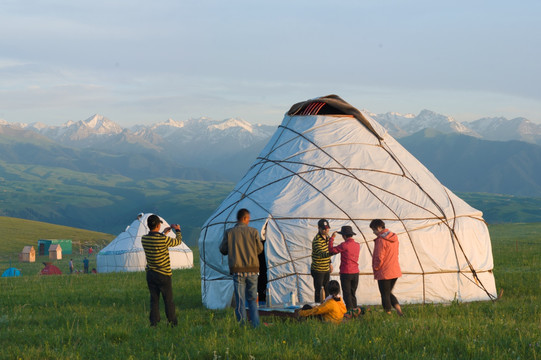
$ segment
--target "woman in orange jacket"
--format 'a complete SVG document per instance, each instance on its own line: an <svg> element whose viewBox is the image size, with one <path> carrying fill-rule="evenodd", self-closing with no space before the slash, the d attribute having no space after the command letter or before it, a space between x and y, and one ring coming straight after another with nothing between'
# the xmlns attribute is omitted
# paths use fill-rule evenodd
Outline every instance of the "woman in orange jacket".
<svg viewBox="0 0 541 360"><path fill-rule="evenodd" d="M379 219L375 219L369 225L373 232L376 236L372 262L374 277L378 282L378 286L381 296L383 308L389 315L393 306L395 308L399 316L404 316L397 298L391 293L396 282L397 278L402 276L398 258L399 252L399 244L397 235L385 228L385 223Z"/></svg>

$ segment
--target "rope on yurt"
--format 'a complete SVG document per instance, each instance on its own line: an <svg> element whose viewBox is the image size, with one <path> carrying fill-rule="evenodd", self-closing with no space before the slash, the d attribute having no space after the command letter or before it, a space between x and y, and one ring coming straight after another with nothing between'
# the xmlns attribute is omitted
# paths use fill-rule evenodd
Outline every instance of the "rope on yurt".
<svg viewBox="0 0 541 360"><path fill-rule="evenodd" d="M443 210L437 203L419 183L415 179L405 166L388 146L384 146L385 142L384 139L379 139L380 146L394 161L399 168L403 171L403 176L417 185L418 188L427 196L440 212L444 216L442 217L438 216L439 219L444 222L446 221L445 214ZM422 271L423 299L424 304L426 300L426 280L425 271L419 258L417 255L417 251L412 239L410 233L406 227L404 226L406 232L410 243L417 257L417 259Z"/></svg>
<svg viewBox="0 0 541 360"><path fill-rule="evenodd" d="M393 209L392 209L367 186L365 181L361 180L346 167L321 147L317 144L312 141L302 134L288 127L287 129L300 137L301 137L310 143L331 159L337 164L341 166L343 170L344 170L350 174L350 176L356 180L365 187L366 190L370 193L384 206L392 213L393 213L398 221L402 224L403 228L407 231L407 228L403 221ZM365 243L370 254L372 257L372 252L369 247L367 242L366 237L359 227L348 214L331 200L324 194L303 178L298 175L298 176L325 196L334 205L348 217L353 223L357 229L363 236ZM416 249L412 242L412 247L414 251L418 263L423 272L424 269ZM423 302L425 298L424 281L424 276L423 279ZM292 171L283 166L277 162L275 163L288 171ZM411 239L408 232L408 237Z"/></svg>
<svg viewBox="0 0 541 360"><path fill-rule="evenodd" d="M279 265L282 265L286 263L291 263L293 267L293 274L287 276L296 275L300 274L297 270L293 257L287 244L287 240L283 232L278 224L274 219L269 209L264 208L262 205L253 200L250 196L253 192L248 195L244 194L244 198L246 198L253 202L257 206L270 216L270 220L273 220L284 242L284 247L287 252L288 256L290 260L284 263ZM277 266L268 267L268 269L271 269ZM274 279L269 279L268 282L274 281ZM264 218L259 219L253 219L256 220L264 220ZM298 282L298 279L295 280Z"/></svg>
<svg viewBox="0 0 541 360"><path fill-rule="evenodd" d="M365 185L368 184L388 193L398 197L412 204L421 208L426 211L431 213L437 217L437 215L433 213L429 210L425 208L419 206L401 197L396 194L389 192L372 184L370 184L360 179L352 173L352 172L324 150L323 148L307 138L302 134L290 128L281 125L280 127L284 130L288 130L300 137L311 143L317 149L324 153L336 163L342 166L341 168L349 173L349 175L340 173L342 175L348 176L356 180L364 186L369 192L395 215L397 219L401 222L403 227L407 233L408 230L403 221L392 209L388 206L372 191ZM352 221L363 237L367 246L369 252L371 255L371 251L366 241L366 237L355 222L352 217L348 214L336 204L326 195L303 178L301 177L299 173L296 173L288 169L282 165L283 161L271 160L266 157L257 157L261 160L258 164L262 165L267 162L271 162L275 164L280 166L287 171L289 171L293 174L290 176L297 176L315 189L320 193L324 195L334 206L340 210L347 216L350 221ZM264 187L268 186L273 183L281 181L288 177L284 177L284 178L276 180L261 187L257 189L252 190L251 194L252 193L257 191ZM412 247L417 258L420 268L424 271L422 263L420 261L419 257L415 248L412 243ZM310 164L306 164L304 165L315 167L320 169L327 169L325 168ZM252 178L252 184L255 179L259 173ZM408 232L408 237L411 243L411 237ZM329 169L331 171L338 172L333 169ZM424 293L423 298L427 297ZM406 177L408 180L413 181L407 177ZM423 282L423 289L424 287L424 279ZM267 154L268 156L272 151ZM273 147L276 145L276 141ZM288 141L292 141L292 139ZM260 170L263 168L262 166Z"/></svg>
<svg viewBox="0 0 541 360"><path fill-rule="evenodd" d="M256 162L251 166L249 170L250 170L258 166L261 166L256 173L252 178L247 180L246 182L235 187L232 192L228 195L224 201L228 199L233 196L233 194L237 193L241 194L241 199L233 203L228 207L217 213L211 218L208 219L206 223L209 224L215 219L225 212L229 207L233 206L233 209L237 205L239 201L243 198L244 194L239 191L234 191L238 188L243 188L248 182L251 184L247 185L246 191L250 188L257 177L261 172L264 164L260 162ZM270 150L268 154L275 150L274 149L284 130L283 129L280 135L276 136L276 139ZM233 210L228 214L226 218L229 218ZM288 120L291 121L291 116ZM225 227L225 222L224 225Z"/></svg>
<svg viewBox="0 0 541 360"><path fill-rule="evenodd" d="M232 193L238 193L241 195L239 199L223 210L212 219L214 219L218 216L223 213L229 208L231 208L226 218L230 218L230 217L236 206L242 200L246 198L250 199L253 203L265 211L267 214L271 215L271 220L273 217L268 209L266 209L250 197L250 194L260 190L261 188L254 190L247 194L247 191L251 186L257 177L260 173L265 163L261 163L254 166L261 165L258 171L252 178L248 186L244 192L241 192L235 189L233 189ZM288 246L284 246L288 254L289 259L293 266L294 276L299 274L296 268L296 266ZM277 228L285 242L287 240L283 232L278 224L274 221ZM225 231L225 227L228 221L224 221L224 233ZM244 187L244 183L243 185L236 187L239 188ZM273 146L274 146L280 137L279 135L277 140Z"/></svg>
<svg viewBox="0 0 541 360"><path fill-rule="evenodd" d="M415 247L413 244L409 230L405 225L404 221L398 217L396 213L385 204L368 186L378 189L399 198L432 214L444 224L452 233L453 240L457 242L469 265L472 272L477 280L479 280L473 267L467 258L455 232L454 231L454 225L451 227L442 208L438 204L424 189L407 170L400 162L391 150L385 147L381 142L382 138L372 129L368 128L380 141L380 145L391 157L400 168L404 174L400 175L388 172L378 171L384 173L388 173L393 175L402 176L408 180L416 184L417 186L430 200L440 211L443 217L439 216L430 210L414 203L402 197L360 179L356 176L347 168L340 163L319 146L302 134L288 127L289 122L291 121L292 117L290 116L288 124L280 125L281 133L276 138L275 142L265 156L258 157L259 161L252 165L251 169L259 165L259 168L256 174L245 182L236 188L241 189L248 185L243 191L236 191L242 196L235 203L227 207L207 222L207 224L230 208L230 214L239 202L244 198L250 198L250 195L262 189L275 183L294 176L298 177L311 186L328 199L330 198L320 190L316 188L300 175L307 173L324 170L328 170L346 176L353 178L361 184L378 200L391 212L392 212L401 223L409 239L417 259L419 265L422 271L423 281L423 303L426 299L425 288L425 274L433 274L425 272L421 263ZM269 157L272 152L290 142L295 140L299 137L303 138L307 141L314 145L316 149L321 151L338 164L342 166L336 169L343 169L350 174L344 174L331 167L332 168L326 168L310 164L284 160L270 160ZM264 171L271 168L273 166L279 166L287 171L291 172L291 176L286 176L261 186L256 189L251 189L253 183L258 176ZM287 168L283 165L288 163L295 164L295 163L318 168L297 173ZM296 134L297 136L277 146L276 145L286 130L290 131ZM363 237L366 244L366 238L351 216L331 201L335 206L345 214L350 221L352 221ZM317 113L323 106L312 104L310 109L306 108L305 109L304 113ZM271 214L271 218L274 222L282 236L285 239L281 230L275 218ZM365 123L371 124L362 116L365 122L360 121L365 127L369 127ZM352 170L373 171L377 171L379 170L361 169L351 169ZM298 152L290 157L298 156ZM269 163L273 165L266 167L265 165ZM260 206L252 198L251 200L256 204ZM235 190L229 195L232 196L235 192ZM490 297L491 295L485 289L485 290ZM367 247L371 254L370 247ZM455 257L457 256L455 248ZM289 255L290 259L292 259L290 253ZM431 218L426 218L424 219L428 220ZM456 217L456 212L455 214L454 220ZM224 222L224 228L226 223ZM295 273L297 273L295 268ZM301 110L302 108L297 109Z"/></svg>
<svg viewBox="0 0 541 360"><path fill-rule="evenodd" d="M451 230L453 236L461 251L474 278L476 285L485 291L491 301L492 299L493 303L496 299L492 294L491 295L479 278L476 271L467 256L457 235L455 231L454 224L455 226L456 221L455 221ZM455 216L454 219L456 219L456 213L455 209L454 204L450 198L448 192L447 195L450 202ZM457 267L460 274L462 274L458 265L457 263ZM458 258L457 261L458 263Z"/></svg>
<svg viewBox="0 0 541 360"><path fill-rule="evenodd" d="M236 188L242 188L245 184L241 184L234 189L224 200L224 202L235 194L239 192L241 196L240 200L233 202L228 206L221 211L215 213L213 217L209 218L204 226L205 232L203 243L203 253L206 254L206 251L204 250L206 247L208 228L212 222L230 208L230 210L225 219L229 219L231 215L239 201L243 199L246 196L243 193L236 191ZM203 259L206 265L210 268L218 272L218 273L222 273L221 270L205 261L205 256ZM246 188L249 189L251 185L257 176L261 171L262 164L260 168L256 174L252 179L250 185ZM223 231L225 234L226 227L228 222L227 220L223 222ZM277 136L277 140L275 142L272 146L271 149L275 146L280 136ZM259 165L257 163L251 166L250 170ZM214 223L214 225L218 225L221 223ZM203 277L206 279L206 276Z"/></svg>
<svg viewBox="0 0 541 360"><path fill-rule="evenodd" d="M226 217L226 219L229 219L239 202L246 198L250 199L254 204L258 206L270 215L272 216L268 210L264 208L258 203L252 199L247 194L247 192L251 187L253 183L264 167L264 163L255 163L250 169L260 165L259 169L249 182L246 188L243 192L236 190L238 188L243 188L246 183L242 184L234 189L228 197L232 196L235 192L236 193L240 194L240 199L237 200L217 214L211 219L206 223L209 223L220 215L224 213L229 207L230 209L229 213ZM281 134L275 138L277 139L272 146L269 153L273 151L274 147L280 138ZM292 257L287 246L285 246L288 253L289 258L292 259ZM224 234L226 229L227 221L223 222L224 228ZM281 230L279 230L284 240L285 242L285 237ZM294 262L292 261L294 267L295 273L297 273ZM250 192L250 194L258 190L257 188L255 191ZM206 233L205 235L205 241L206 239Z"/></svg>
<svg viewBox="0 0 541 360"><path fill-rule="evenodd" d="M407 177L417 185L418 187L431 201L440 211L442 215L441 219L443 224L449 229L453 245L458 272L460 273L458 255L455 246L455 242L457 243L476 281L476 285L480 288L485 291L492 301L493 297L479 279L474 268L468 258L454 229L455 221L453 223L452 228L449 223L450 219L446 217L445 213L441 207L427 191L418 183L405 166L404 167L389 147L383 146L384 140L380 140L383 149L385 149L392 158L403 171L407 171L408 173ZM456 219L456 213L453 202L444 187L448 200L451 204L453 212L453 220ZM423 288L424 286L424 276L423 274Z"/></svg>
<svg viewBox="0 0 541 360"><path fill-rule="evenodd" d="M300 175L304 173L314 172L316 170L306 171L299 173L294 172L288 168L283 165L281 160L273 160L266 158L258 158L265 162L269 162L281 167L286 171L291 173L291 176L285 177L269 183L265 186L272 184L287 178L296 176L302 180L307 184L313 188L320 194L324 196L327 200L343 213L344 213L349 220L353 222L358 231L362 234L362 232L355 223L348 213L339 206L332 200L323 192L301 176ZM330 158L338 164L341 164L326 152L320 147L304 136L298 132L289 128L284 127L284 129L288 130L294 133L299 137L302 137L328 156ZM317 171L326 170L326 169L320 166ZM305 165L314 167L318 168L317 166L309 164L305 164ZM353 176L346 168L342 166L342 168L349 172ZM363 233L363 238L365 238L366 243L366 240Z"/></svg>

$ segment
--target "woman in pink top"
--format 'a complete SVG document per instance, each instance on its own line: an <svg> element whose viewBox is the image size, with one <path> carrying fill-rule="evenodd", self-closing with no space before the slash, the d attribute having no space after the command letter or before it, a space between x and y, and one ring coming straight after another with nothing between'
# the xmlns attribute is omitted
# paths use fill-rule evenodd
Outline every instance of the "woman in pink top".
<svg viewBox="0 0 541 360"><path fill-rule="evenodd" d="M373 232L376 236L372 262L374 277L377 281L382 300L382 304L385 311L390 314L392 306L395 308L399 316L403 315L401 308L396 297L392 294L392 290L396 282L397 278L402 276L401 270L399 264L398 258L399 250L399 244L397 235L385 228L385 224L380 218L372 221L369 225Z"/></svg>
<svg viewBox="0 0 541 360"><path fill-rule="evenodd" d="M356 291L358 286L359 276L358 258L359 258L360 247L359 243L355 242L352 236L356 235L353 231L351 226L342 226L341 231L337 233L342 235L344 242L336 247L333 244L336 232L332 234L332 236L329 242L329 253L334 254L341 253L340 276L340 281L342 286L344 301L348 310L357 307Z"/></svg>

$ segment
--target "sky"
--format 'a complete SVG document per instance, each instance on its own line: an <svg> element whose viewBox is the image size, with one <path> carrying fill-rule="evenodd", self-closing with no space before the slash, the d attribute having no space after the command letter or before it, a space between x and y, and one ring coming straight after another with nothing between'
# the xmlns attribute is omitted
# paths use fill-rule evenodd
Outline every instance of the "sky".
<svg viewBox="0 0 541 360"><path fill-rule="evenodd" d="M254 123L278 124L293 103L325 95L337 94L355 107L377 113L395 112L417 114L425 108L465 122L485 117L527 118L541 124L541 2L537 0L508 1L358 0L353 1L289 0L258 1L254 0L155 0L151 1L129 0L1 0L0 5L0 119L10 122L60 124L100 114L123 126L161 122L168 119L183 120L205 116L218 120L235 117Z"/></svg>

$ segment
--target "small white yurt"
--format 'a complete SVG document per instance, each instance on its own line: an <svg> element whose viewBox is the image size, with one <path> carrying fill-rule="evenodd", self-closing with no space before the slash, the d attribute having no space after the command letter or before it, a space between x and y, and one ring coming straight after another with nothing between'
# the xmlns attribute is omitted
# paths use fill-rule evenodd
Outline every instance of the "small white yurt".
<svg viewBox="0 0 541 360"><path fill-rule="evenodd" d="M110 243L97 254L97 273L145 271L146 261L144 250L141 241L142 236L148 234L147 218L148 218L152 213L142 214ZM193 254L190 248L184 242L180 245L169 249L171 268L174 269L193 268ZM164 219L160 217L163 222L160 229L161 231L170 225ZM173 231L167 234L170 238L176 236Z"/></svg>
<svg viewBox="0 0 541 360"><path fill-rule="evenodd" d="M329 219L332 233L349 224L357 235L353 237L361 246L359 262L360 271L357 301L359 305L382 304L371 266L375 238L368 224L374 219L382 219L390 230L399 235L399 260L403 275L397 282L393 292L401 303L415 303L490 300L496 296L490 236L481 212L471 207L439 182L428 170L366 113L358 110L337 96L331 95L295 104L287 113L277 130L251 167L229 195L204 224L199 239L203 304L209 308L224 308L231 303L233 287L226 256L222 256L218 249L225 230L235 225L237 210L247 208L251 213L251 226L259 230L264 241L266 262L259 272L264 275L274 303L285 303L292 291L303 304L314 300L313 282L310 273L312 240L317 232L317 221L322 218ZM340 255L332 259L334 271L330 277L339 281Z"/></svg>

